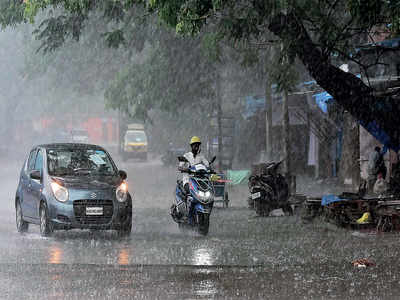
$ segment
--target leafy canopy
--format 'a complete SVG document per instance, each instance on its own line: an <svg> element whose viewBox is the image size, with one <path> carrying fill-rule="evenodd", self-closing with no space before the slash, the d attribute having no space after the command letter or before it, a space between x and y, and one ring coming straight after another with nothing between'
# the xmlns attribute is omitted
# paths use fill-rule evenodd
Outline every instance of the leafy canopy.
<svg viewBox="0 0 400 300"><path fill-rule="evenodd" d="M387 133L400 142L400 133L390 128L400 126L397 116L400 111L392 99L387 98L377 111L373 109L377 100L373 93L373 88L352 74L348 74L336 68L333 58L344 61L355 60L351 53L360 45L374 39L378 33L383 33L386 37L398 35L400 31L400 1L394 0L379 1L373 0L265 0L240 1L234 0L53 0L26 0L22 2L9 1L1 6L2 15L0 21L3 26L10 25L29 20L33 21L41 10L50 9L56 13L60 10L60 14L49 17L42 25L40 37L49 51L56 49L68 38L79 39L86 22L93 12L102 14L108 27L104 29L104 35L114 47L126 41L126 31L119 31L122 27L140 19L135 13L156 14L161 22L172 27L181 34L198 35L207 30L234 42L245 40L250 43L280 43L290 65L296 56L300 59L312 77L355 117L370 122L374 121L383 128L387 128Z"/></svg>

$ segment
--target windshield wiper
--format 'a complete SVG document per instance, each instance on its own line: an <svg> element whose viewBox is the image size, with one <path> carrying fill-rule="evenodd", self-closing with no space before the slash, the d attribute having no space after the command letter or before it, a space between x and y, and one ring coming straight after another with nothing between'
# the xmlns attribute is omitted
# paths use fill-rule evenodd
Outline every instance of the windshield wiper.
<svg viewBox="0 0 400 300"><path fill-rule="evenodd" d="M91 173L92 171L91 169L87 168L76 168L72 170L76 173L81 172Z"/></svg>

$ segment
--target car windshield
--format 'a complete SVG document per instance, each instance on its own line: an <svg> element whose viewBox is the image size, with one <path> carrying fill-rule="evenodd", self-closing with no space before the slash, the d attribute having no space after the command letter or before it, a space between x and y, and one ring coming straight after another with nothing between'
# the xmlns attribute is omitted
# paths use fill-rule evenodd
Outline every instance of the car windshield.
<svg viewBox="0 0 400 300"><path fill-rule="evenodd" d="M129 142L146 142L147 139L145 133L142 131L128 131L126 134L126 141Z"/></svg>
<svg viewBox="0 0 400 300"><path fill-rule="evenodd" d="M65 149L51 149L47 150L47 162L49 175L54 176L63 176L86 175L115 175L116 171L110 158L105 151L98 149L78 149L69 148Z"/></svg>

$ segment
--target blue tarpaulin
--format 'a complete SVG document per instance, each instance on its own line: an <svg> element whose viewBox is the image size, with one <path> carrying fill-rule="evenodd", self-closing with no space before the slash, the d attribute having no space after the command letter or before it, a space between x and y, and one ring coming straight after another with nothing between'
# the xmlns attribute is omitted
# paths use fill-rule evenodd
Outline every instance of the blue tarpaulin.
<svg viewBox="0 0 400 300"><path fill-rule="evenodd" d="M227 173L227 179L229 180L229 184L234 185L242 184L245 183L246 185L250 174L250 170L228 170Z"/></svg>
<svg viewBox="0 0 400 300"><path fill-rule="evenodd" d="M316 98L315 99L317 104L324 113L327 113L327 104L329 100L333 99L331 95L330 94L326 92L321 92L323 93L319 93L312 96Z"/></svg>
<svg viewBox="0 0 400 300"><path fill-rule="evenodd" d="M400 46L400 38L394 38L392 39L385 40L378 42L374 43L370 43L360 46L355 49L356 53L360 52L361 51L371 51L377 48L378 47L395 48L399 48Z"/></svg>
<svg viewBox="0 0 400 300"><path fill-rule="evenodd" d="M246 96L245 99L245 110L244 117L247 118L248 118L254 115L258 110L262 110L265 109L266 105L265 97L261 96Z"/></svg>
<svg viewBox="0 0 400 300"><path fill-rule="evenodd" d="M358 122L372 135L381 143L385 146L395 151L396 152L400 150L400 145L396 144L394 144L391 138L385 131L380 128L378 124L374 121L369 122L363 121L362 120Z"/></svg>
<svg viewBox="0 0 400 300"><path fill-rule="evenodd" d="M322 198L321 205L324 206L328 205L328 204L341 201L345 201L349 199L347 199L341 198L335 195L331 194L327 195L323 195Z"/></svg>

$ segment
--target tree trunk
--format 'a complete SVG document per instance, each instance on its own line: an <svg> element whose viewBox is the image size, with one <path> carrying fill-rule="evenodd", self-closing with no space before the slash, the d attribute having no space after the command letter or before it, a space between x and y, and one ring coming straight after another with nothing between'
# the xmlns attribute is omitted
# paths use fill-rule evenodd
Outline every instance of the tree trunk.
<svg viewBox="0 0 400 300"><path fill-rule="evenodd" d="M358 188L360 181L360 164L359 160L360 156L360 143L359 126L355 119L349 114L345 113L344 117L342 154L341 157L340 166L339 177L342 183L352 188L353 190Z"/></svg>
<svg viewBox="0 0 400 300"><path fill-rule="evenodd" d="M287 15L281 14L277 15L269 25L269 30L292 45L293 49L317 83L324 89L344 108L355 118L360 121L361 125L377 127L385 131L387 135L387 140L385 144L392 148L397 148L400 143L400 109L400 103L394 99L389 97L383 98L378 98L373 95L373 90L360 79L351 73L347 73L329 63L329 54L324 55L318 47L314 44L302 23L299 22L294 13L288 13Z"/></svg>

